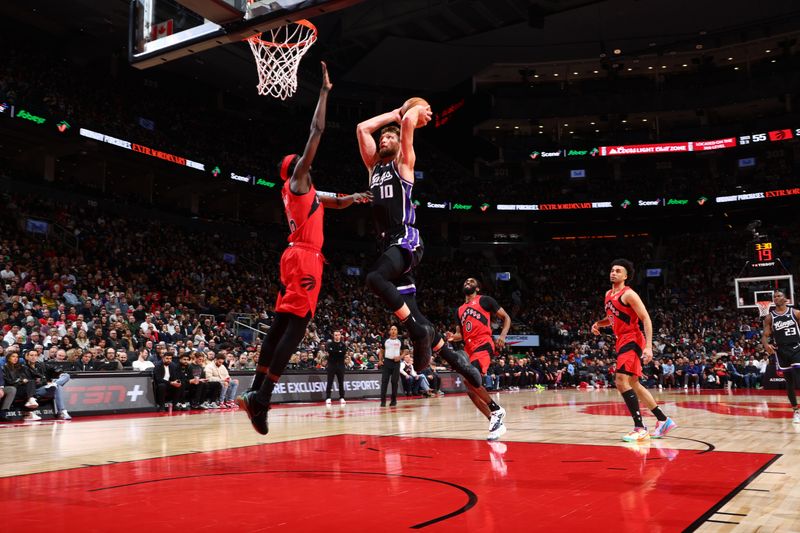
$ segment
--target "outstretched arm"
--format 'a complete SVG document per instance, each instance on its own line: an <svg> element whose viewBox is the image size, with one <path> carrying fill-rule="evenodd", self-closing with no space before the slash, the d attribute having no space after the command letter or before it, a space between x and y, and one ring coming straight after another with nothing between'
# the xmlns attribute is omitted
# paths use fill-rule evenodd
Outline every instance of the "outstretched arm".
<svg viewBox="0 0 800 533"><path fill-rule="evenodd" d="M372 201L372 195L369 191L361 193L354 193L350 195L341 197L335 197L324 195L318 195L318 198L325 208L339 209L343 209L355 203L368 203Z"/></svg>
<svg viewBox="0 0 800 533"><path fill-rule="evenodd" d="M366 167L371 170L373 166L377 163L379 159L376 142L373 136L374 132L383 127L394 122L401 123L400 108L393 110L371 118L358 124L357 129L357 138L362 159Z"/></svg>
<svg viewBox="0 0 800 533"><path fill-rule="evenodd" d="M309 137L303 153L296 165L291 178L290 189L297 194L304 194L309 191L311 184L311 180L309 171L318 147L325 127L326 115L327 98L332 86L328 75L326 63L321 61L322 73L322 84L317 105L311 124L311 129Z"/></svg>
<svg viewBox="0 0 800 533"><path fill-rule="evenodd" d="M431 120L431 111L429 106L418 105L408 110L402 118L400 132L400 146L399 163L398 168L401 178L410 183L414 183L414 167L416 158L413 144L414 140L414 132L420 119L426 124Z"/></svg>

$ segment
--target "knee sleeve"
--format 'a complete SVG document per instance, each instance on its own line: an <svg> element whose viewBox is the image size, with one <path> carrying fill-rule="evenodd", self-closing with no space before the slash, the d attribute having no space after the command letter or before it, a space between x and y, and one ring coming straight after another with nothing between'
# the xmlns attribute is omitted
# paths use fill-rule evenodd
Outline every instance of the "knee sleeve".
<svg viewBox="0 0 800 533"><path fill-rule="evenodd" d="M479 370L469 363L468 356L462 351L453 351L445 346L439 353L444 360L457 372L467 380L472 385L477 388L482 387L482 377Z"/></svg>

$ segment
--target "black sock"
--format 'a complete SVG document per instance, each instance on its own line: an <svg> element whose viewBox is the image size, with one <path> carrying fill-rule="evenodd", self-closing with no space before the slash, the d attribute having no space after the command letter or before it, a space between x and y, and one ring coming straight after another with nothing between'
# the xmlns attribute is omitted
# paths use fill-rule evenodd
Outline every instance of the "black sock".
<svg viewBox="0 0 800 533"><path fill-rule="evenodd" d="M265 379L258 390L255 398L257 402L263 406L269 406L271 399L271 397L275 384L271 379Z"/></svg>
<svg viewBox="0 0 800 533"><path fill-rule="evenodd" d="M492 400L491 399L487 405L492 412L499 410L501 407Z"/></svg>
<svg viewBox="0 0 800 533"><path fill-rule="evenodd" d="M659 407L657 405L655 408L651 409L651 413L652 412L655 417L656 415L657 420L662 422L667 420L666 414L665 416Z"/></svg>
<svg viewBox="0 0 800 533"><path fill-rule="evenodd" d="M633 419L635 427L640 428L644 427L640 410L638 398L633 390L629 389L621 394Z"/></svg>

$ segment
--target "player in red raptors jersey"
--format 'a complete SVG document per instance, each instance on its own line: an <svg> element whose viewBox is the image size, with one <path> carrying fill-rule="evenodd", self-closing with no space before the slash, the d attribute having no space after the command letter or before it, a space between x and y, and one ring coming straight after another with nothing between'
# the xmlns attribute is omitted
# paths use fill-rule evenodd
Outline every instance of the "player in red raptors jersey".
<svg viewBox="0 0 800 533"><path fill-rule="evenodd" d="M642 365L650 362L653 358L652 343L652 321L639 295L625 283L633 278L634 270L633 264L624 258L612 261L610 275L612 287L605 295L605 304L606 318L594 323L591 328L592 334L599 335L599 328L611 326L616 337L616 349L617 355L615 383L625 402L634 421L634 430L623 437L623 441L634 442L646 440L651 436L644 425L639 405L639 400L643 401L659 421L651 437L661 438L677 426L671 419L665 416L651 394L639 381L642 375ZM644 327L644 335L639 327L640 320Z"/></svg>
<svg viewBox="0 0 800 533"><path fill-rule="evenodd" d="M463 288L465 303L458 308L457 316L460 325L455 334L448 332L446 336L448 341L453 342L463 341L470 363L480 371L482 377L485 376L492 357L495 352L495 343L492 336L491 321L492 313L503 320L503 328L497 340L497 346L502 349L511 324L511 318L493 297L479 295L481 284L474 278L468 278L464 283ZM490 421L489 440L496 440L506 432L504 424L505 410L493 401L484 386L476 387L466 381L468 395L475 405Z"/></svg>
<svg viewBox="0 0 800 533"><path fill-rule="evenodd" d="M339 197L319 196L311 180L310 171L325 125L327 97L332 87L324 61L321 66L323 79L318 102L311 125L311 131L302 156L295 154L286 155L280 163L279 172L284 182L281 193L290 231L287 248L282 255L280 263L280 290L275 308L276 317L262 346L252 387L238 399L238 403L246 412L257 432L264 435L268 433L267 414L273 389L282 374L290 358L305 334L308 323L314 314L321 286L324 260L321 250L323 243L323 222L324 206L338 209L371 201L368 193Z"/></svg>

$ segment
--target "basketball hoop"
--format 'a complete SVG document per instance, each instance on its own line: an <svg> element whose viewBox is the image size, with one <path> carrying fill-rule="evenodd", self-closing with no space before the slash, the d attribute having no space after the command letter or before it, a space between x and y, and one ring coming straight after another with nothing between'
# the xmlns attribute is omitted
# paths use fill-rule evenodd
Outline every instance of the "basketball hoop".
<svg viewBox="0 0 800 533"><path fill-rule="evenodd" d="M284 100L295 93L297 86L297 72L300 60L317 39L317 29L310 21L302 19L251 37L247 39L256 61L259 78L258 91L260 95L269 95Z"/></svg>
<svg viewBox="0 0 800 533"><path fill-rule="evenodd" d="M773 303L772 301L757 301L756 303L758 308L760 317L764 317L769 314L769 310Z"/></svg>

